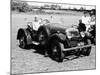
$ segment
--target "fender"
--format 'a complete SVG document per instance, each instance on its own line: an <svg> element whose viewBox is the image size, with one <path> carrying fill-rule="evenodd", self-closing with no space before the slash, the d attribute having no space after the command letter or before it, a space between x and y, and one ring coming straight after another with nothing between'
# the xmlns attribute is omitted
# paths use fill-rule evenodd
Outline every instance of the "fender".
<svg viewBox="0 0 100 75"><path fill-rule="evenodd" d="M50 34L50 30L47 26L43 25L44 26L40 26L38 30L38 32L43 30L47 33L48 37Z"/></svg>
<svg viewBox="0 0 100 75"><path fill-rule="evenodd" d="M25 35L25 29L21 28L18 30L17 36L17 40L19 40L22 35Z"/></svg>
<svg viewBox="0 0 100 75"><path fill-rule="evenodd" d="M43 31L45 32L47 39L46 37L46 41L48 41L48 39L51 33L50 32L49 28L47 28L47 27L43 25L44 26L40 26L40 28L38 30L37 34L38 36L40 32Z"/></svg>
<svg viewBox="0 0 100 75"><path fill-rule="evenodd" d="M66 35L62 33L56 33L52 35L51 35L49 40L52 41L53 40L57 40L61 42L64 42L66 39Z"/></svg>

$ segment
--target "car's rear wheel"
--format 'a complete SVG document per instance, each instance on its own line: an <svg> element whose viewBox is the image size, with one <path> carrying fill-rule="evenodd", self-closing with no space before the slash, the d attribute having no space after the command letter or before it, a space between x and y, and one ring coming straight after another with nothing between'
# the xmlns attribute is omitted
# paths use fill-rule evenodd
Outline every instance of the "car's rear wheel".
<svg viewBox="0 0 100 75"><path fill-rule="evenodd" d="M63 62L64 57L63 48L64 50L64 45L60 42L56 40L52 42L51 45L51 52L52 50L51 54L52 58L57 61L59 62Z"/></svg>
<svg viewBox="0 0 100 75"><path fill-rule="evenodd" d="M20 37L19 40L19 47L23 48L24 49L25 49L27 45L25 36L24 35Z"/></svg>

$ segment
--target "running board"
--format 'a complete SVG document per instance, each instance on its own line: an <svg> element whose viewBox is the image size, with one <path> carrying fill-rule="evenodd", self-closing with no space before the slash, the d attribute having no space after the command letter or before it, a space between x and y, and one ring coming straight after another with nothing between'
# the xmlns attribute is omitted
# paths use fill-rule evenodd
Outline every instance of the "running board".
<svg viewBox="0 0 100 75"><path fill-rule="evenodd" d="M93 46L92 45L91 43L91 45L81 46L71 48L63 49L63 51L66 51L78 49L89 47Z"/></svg>

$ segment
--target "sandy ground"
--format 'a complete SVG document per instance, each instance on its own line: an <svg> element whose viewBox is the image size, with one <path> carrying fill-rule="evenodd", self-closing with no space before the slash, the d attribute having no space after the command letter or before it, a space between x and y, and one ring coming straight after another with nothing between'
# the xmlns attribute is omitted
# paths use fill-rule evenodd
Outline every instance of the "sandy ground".
<svg viewBox="0 0 100 75"><path fill-rule="evenodd" d="M33 49L27 50L19 48L18 43L18 41L16 39L17 32L19 28L23 28L25 27L27 22L30 21L30 22L33 21L33 17L36 15L32 15L18 14L12 14L11 19L12 17L11 28L11 71L13 74L26 73L32 73L43 72L60 71L78 70L93 69L95 69L95 47L93 46L90 56L86 56L77 58L74 59L74 56L70 56L71 59L70 60L64 59L65 60L61 63L59 63L55 61L48 57L44 57L42 54L38 53L37 54L35 49ZM52 16L50 15L38 15L39 17L48 19L52 22L60 23L67 26L74 24L78 25L78 21L81 16L77 16L61 15L52 15L53 16L52 20L50 17Z"/></svg>

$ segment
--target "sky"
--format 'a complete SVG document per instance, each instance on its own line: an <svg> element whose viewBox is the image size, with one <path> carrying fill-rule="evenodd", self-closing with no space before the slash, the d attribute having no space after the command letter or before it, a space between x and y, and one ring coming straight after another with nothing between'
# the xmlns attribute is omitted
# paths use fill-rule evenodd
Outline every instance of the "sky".
<svg viewBox="0 0 100 75"><path fill-rule="evenodd" d="M87 10L95 9L95 6L89 6L89 5L87 6L86 5L73 5L73 4L58 4L63 7L62 8L69 8L70 7L70 8L76 8L79 9L80 7L83 7L86 8ZM34 1L34 0L22 0L22 1L27 1L28 4L30 5L43 6L44 4L51 4L51 3L40 3L41 1L40 2L36 2L36 0L35 0L35 2L31 2ZM42 1L43 2L43 1Z"/></svg>

